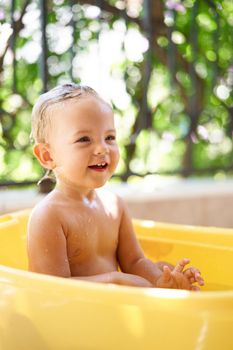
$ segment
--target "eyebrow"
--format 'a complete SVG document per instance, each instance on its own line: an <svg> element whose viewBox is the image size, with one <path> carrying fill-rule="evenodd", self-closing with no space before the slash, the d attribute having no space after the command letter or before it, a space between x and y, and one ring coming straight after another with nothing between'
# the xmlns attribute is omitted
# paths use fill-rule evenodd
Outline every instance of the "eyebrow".
<svg viewBox="0 0 233 350"><path fill-rule="evenodd" d="M92 130L80 130L76 132L72 135L75 136L76 136L80 134L87 134L92 132ZM112 132L116 133L116 129L110 129L106 130L106 133Z"/></svg>

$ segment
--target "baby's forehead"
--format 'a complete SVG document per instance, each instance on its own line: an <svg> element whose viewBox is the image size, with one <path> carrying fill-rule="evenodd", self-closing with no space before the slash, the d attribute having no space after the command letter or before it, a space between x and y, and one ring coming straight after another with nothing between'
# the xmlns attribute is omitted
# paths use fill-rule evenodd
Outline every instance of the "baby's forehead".
<svg viewBox="0 0 233 350"><path fill-rule="evenodd" d="M49 106L49 112L50 116L59 112L62 111L72 110L75 106L75 110L78 110L79 106L82 107L85 105L86 108L91 107L96 104L103 106L101 107L109 111L113 112L112 106L108 102L104 100L100 97L89 94L85 94L85 95L68 99L65 99L58 102Z"/></svg>
<svg viewBox="0 0 233 350"><path fill-rule="evenodd" d="M93 96L82 96L84 97L62 101L52 107L55 107L49 111L50 129L58 128L68 133L75 129L86 130L95 129L97 125L104 125L106 128L113 129L115 124L113 111L111 106L101 98Z"/></svg>

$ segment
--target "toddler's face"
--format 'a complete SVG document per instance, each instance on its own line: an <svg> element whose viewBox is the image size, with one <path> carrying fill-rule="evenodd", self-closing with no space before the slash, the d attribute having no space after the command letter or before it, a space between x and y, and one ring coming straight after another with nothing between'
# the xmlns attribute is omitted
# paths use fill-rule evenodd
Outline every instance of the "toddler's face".
<svg viewBox="0 0 233 350"><path fill-rule="evenodd" d="M51 129L49 137L50 150L55 166L54 171L58 181L76 188L84 189L97 188L103 186L113 173L118 163L119 157L119 152L116 140L116 133L114 123L114 117L111 108L101 100L92 96L85 96L78 100L73 100L65 102L62 106L58 105L52 112L51 119Z"/></svg>

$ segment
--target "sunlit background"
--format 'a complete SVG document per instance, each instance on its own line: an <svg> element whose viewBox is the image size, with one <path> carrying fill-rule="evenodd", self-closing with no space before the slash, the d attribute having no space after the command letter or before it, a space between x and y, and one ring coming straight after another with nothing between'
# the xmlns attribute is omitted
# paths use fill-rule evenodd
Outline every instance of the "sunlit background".
<svg viewBox="0 0 233 350"><path fill-rule="evenodd" d="M107 100L112 103L115 113L122 158L116 173L118 179L125 180L150 174L192 176L203 175L223 177L232 175L232 164L233 98L232 94L233 78L233 4L231 0L218 1L179 0L77 1L7 1L0 0L0 180L2 184L25 183L36 182L44 173L32 155L29 137L30 133L30 115L33 104L41 92L61 83L73 80L93 87ZM45 23L46 46L42 46L43 30L43 18ZM42 6L46 6L44 14Z"/></svg>

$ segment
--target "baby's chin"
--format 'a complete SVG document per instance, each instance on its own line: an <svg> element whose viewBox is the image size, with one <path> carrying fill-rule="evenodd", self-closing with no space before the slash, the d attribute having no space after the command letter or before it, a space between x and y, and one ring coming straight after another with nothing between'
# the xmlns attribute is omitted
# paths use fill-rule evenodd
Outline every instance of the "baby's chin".
<svg viewBox="0 0 233 350"><path fill-rule="evenodd" d="M109 178L106 180L104 180L100 181L102 180L97 181L93 181L92 184L90 181L90 187L94 189L97 189L102 187L105 186L109 179Z"/></svg>
<svg viewBox="0 0 233 350"><path fill-rule="evenodd" d="M68 189L72 189L75 191L85 189L92 190L97 189L102 187L107 183L109 179L103 179L86 181L85 184L81 184L78 182L69 178L63 174L59 174L59 175L57 178L57 184L58 182L60 186L70 188Z"/></svg>

